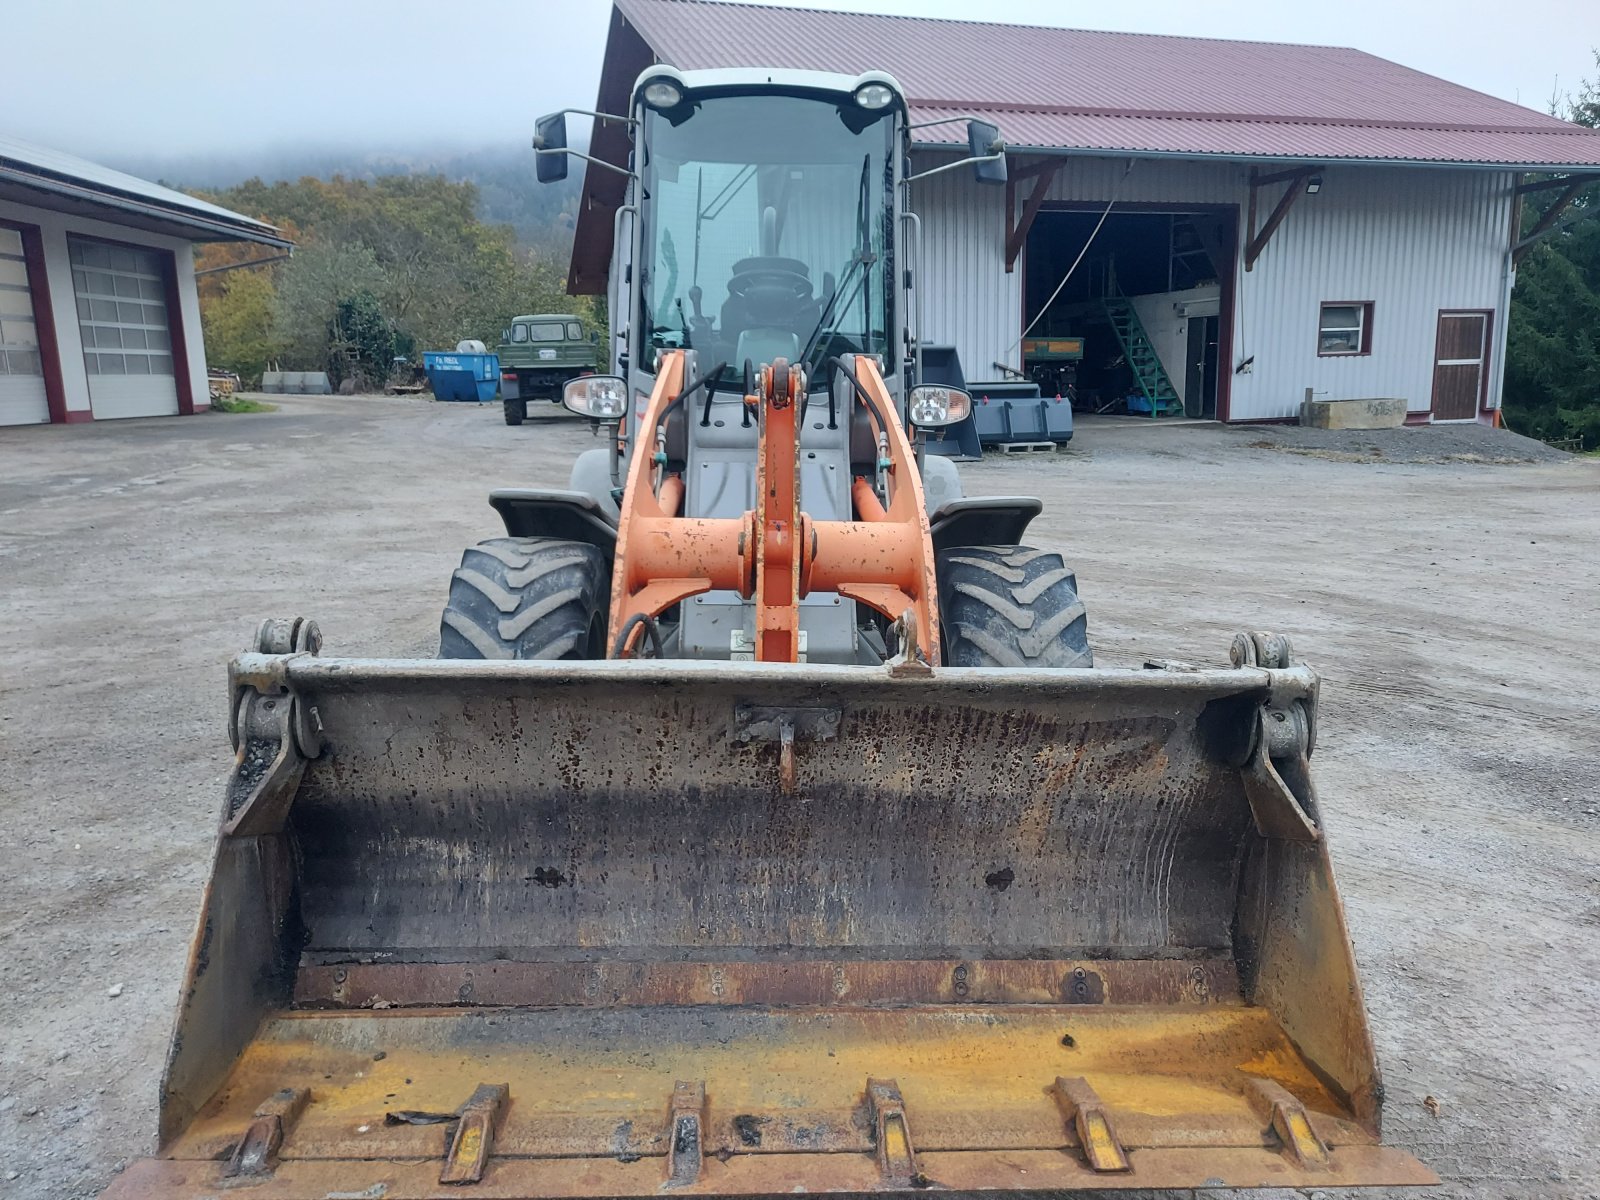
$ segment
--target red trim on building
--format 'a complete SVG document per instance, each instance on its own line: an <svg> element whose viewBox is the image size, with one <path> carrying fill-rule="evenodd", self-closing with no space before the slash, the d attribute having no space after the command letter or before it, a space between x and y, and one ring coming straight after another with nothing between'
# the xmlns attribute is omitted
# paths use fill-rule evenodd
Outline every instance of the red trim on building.
<svg viewBox="0 0 1600 1200"><path fill-rule="evenodd" d="M11 221L0 221L0 224L20 234L36 331L50 423L68 423L71 419L66 404L59 345L43 248L42 232L38 226Z"/></svg>
<svg viewBox="0 0 1600 1200"><path fill-rule="evenodd" d="M69 424L84 423L92 422L95 418L92 409L84 409L80 410L66 410L63 423Z"/></svg>
<svg viewBox="0 0 1600 1200"><path fill-rule="evenodd" d="M186 326L182 310L180 290L178 286L176 252L162 250L163 276L171 349L173 358L179 415L194 415L196 407L186 341ZM209 407L209 393L207 393L207 407Z"/></svg>

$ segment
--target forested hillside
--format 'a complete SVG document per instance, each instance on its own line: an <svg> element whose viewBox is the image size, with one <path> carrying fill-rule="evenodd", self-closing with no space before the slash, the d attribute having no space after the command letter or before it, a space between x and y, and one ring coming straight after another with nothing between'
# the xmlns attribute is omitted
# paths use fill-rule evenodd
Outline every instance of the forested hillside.
<svg viewBox="0 0 1600 1200"><path fill-rule="evenodd" d="M541 187L534 178L532 153L486 152L438 162L357 161L355 173L266 181L258 176L229 187L188 189L216 203L266 220L284 229L297 245L289 262L200 275L201 297L209 360L253 380L271 363L290 369L327 369L336 383L350 378L361 388L382 385L396 356L416 360L422 349L452 348L462 338L479 338L492 346L510 316L531 311L574 310L601 319L594 303L565 296L564 286L576 203L576 183ZM259 245L204 246L197 258L197 271L265 257Z"/></svg>

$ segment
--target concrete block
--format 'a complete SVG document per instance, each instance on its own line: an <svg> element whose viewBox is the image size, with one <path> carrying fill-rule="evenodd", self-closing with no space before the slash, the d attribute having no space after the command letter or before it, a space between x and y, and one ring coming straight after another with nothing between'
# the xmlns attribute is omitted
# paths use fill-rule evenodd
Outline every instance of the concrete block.
<svg viewBox="0 0 1600 1200"><path fill-rule="evenodd" d="M1404 424L1409 403L1404 398L1363 398L1343 400L1307 400L1301 404L1300 424L1307 427L1335 430L1365 430L1400 427Z"/></svg>

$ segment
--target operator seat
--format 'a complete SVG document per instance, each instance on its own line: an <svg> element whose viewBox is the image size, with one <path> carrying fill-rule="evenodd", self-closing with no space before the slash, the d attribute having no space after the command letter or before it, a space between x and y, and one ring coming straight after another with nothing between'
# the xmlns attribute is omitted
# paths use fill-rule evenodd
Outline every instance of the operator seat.
<svg viewBox="0 0 1600 1200"><path fill-rule="evenodd" d="M820 320L821 309L805 262L777 255L776 210L769 206L763 210L761 236L763 254L736 261L728 284L729 294L721 309L719 337L730 349L738 345L740 334L750 329L771 329L793 333L802 344Z"/></svg>

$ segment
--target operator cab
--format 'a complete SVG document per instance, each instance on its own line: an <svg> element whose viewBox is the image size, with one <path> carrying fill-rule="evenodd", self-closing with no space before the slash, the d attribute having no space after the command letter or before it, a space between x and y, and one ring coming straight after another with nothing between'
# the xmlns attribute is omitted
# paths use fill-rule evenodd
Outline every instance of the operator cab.
<svg viewBox="0 0 1600 1200"><path fill-rule="evenodd" d="M802 364L816 389L827 386L822 364L840 354L868 353L891 365L896 361L895 230L898 142L904 127L904 105L898 86L886 75L860 79L811 73L700 72L678 77L657 75L641 83L637 313L639 367L651 372L666 349L693 349L704 364L728 363L730 373L779 359Z"/></svg>

